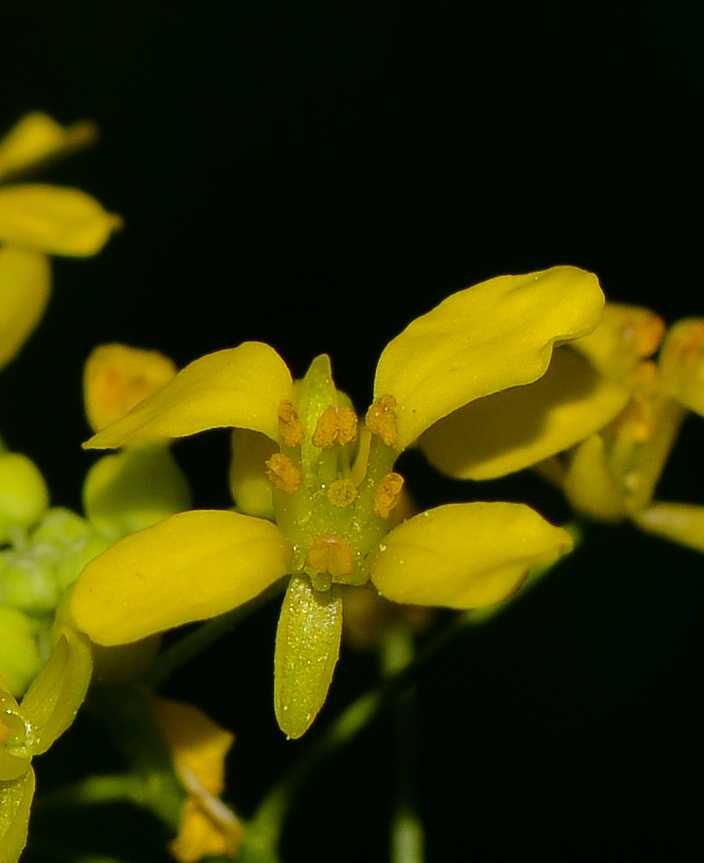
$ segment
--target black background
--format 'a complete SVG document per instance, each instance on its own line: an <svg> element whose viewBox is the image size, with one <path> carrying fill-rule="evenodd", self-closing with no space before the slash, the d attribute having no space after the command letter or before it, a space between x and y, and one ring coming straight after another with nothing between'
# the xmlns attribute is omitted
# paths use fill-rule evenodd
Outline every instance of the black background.
<svg viewBox="0 0 704 863"><path fill-rule="evenodd" d="M489 277L570 263L595 271L610 299L653 306L669 320L701 313L701 21L695 2L557 4L552 2L438 3L332 0L103 1L24 4L2 15L0 127L7 128L28 109L44 109L62 122L91 117L102 129L98 146L52 169L44 179L86 189L125 219L125 228L95 260L55 260L55 287L47 317L0 381L3 433L12 447L32 455L50 479L54 502L80 508L80 480L91 458L78 447L88 432L81 409L80 372L89 349L105 340L161 349L182 365L200 355L253 338L271 342L300 377L315 354L329 352L337 382L362 407L369 401L377 355L389 338L452 291ZM661 839L685 847L698 822L696 783L701 772L700 705L702 558L625 528L592 530L588 546L500 620L442 656L420 685L422 803L429 828L429 861L548 851L569 860L581 846L636 852ZM283 742L274 727L269 693L276 609L264 609L232 641L171 683L171 693L198 699L238 734L228 791L246 815L297 744ZM287 841L290 860L383 860L391 727L381 722L324 771L301 800ZM193 478L198 506L227 506L227 436L216 432L178 445L176 452ZM407 470L423 484L428 501L524 495L555 519L566 515L535 481L472 487L433 481L427 468L411 458ZM701 420L690 419L660 492L666 498L701 502ZM368 683L372 661L348 653L340 665L327 718Z"/></svg>

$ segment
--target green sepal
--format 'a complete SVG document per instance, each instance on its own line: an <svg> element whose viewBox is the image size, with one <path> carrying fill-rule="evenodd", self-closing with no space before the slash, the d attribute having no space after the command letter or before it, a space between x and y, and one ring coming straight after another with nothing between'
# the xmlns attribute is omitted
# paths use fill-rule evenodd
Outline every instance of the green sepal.
<svg viewBox="0 0 704 863"><path fill-rule="evenodd" d="M315 590L307 577L294 575L290 580L284 600L277 630L275 657L275 712L280 729L290 738L301 737L312 723L325 701L339 653L342 624L342 602L340 586L335 584L325 592Z"/></svg>

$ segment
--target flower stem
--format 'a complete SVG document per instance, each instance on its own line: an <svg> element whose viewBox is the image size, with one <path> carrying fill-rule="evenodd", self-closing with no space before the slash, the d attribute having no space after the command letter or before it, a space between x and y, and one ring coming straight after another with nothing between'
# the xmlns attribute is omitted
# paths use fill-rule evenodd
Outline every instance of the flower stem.
<svg viewBox="0 0 704 863"><path fill-rule="evenodd" d="M396 798L392 819L390 843L390 863L424 863L424 833L417 806L418 766L417 762L418 740L417 695L416 688L412 687L396 701L393 710L396 780ZM380 663L384 677L399 672L413 664L415 653L413 634L407 624L400 623L389 628L381 642Z"/></svg>

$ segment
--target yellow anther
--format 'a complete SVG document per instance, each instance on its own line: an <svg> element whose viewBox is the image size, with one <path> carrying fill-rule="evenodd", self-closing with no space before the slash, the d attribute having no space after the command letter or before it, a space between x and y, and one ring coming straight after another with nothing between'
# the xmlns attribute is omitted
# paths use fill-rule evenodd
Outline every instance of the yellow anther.
<svg viewBox="0 0 704 863"><path fill-rule="evenodd" d="M2 717L0 717L0 744L5 743L10 737L12 733L11 729L7 723L3 721Z"/></svg>
<svg viewBox="0 0 704 863"><path fill-rule="evenodd" d="M374 513L384 519L388 518L392 511L397 505L404 482L404 478L399 473L391 472L384 477L379 484L375 492L373 502Z"/></svg>
<svg viewBox="0 0 704 863"><path fill-rule="evenodd" d="M325 410L318 421L312 440L314 446L324 449L330 448L338 444L344 446L354 442L357 438L357 431L358 421L355 412L348 406L332 405Z"/></svg>
<svg viewBox="0 0 704 863"><path fill-rule="evenodd" d="M353 503L358 496L358 491L351 479L340 479L332 482L327 490L327 495L328 499L334 506L341 507L346 507Z"/></svg>
<svg viewBox="0 0 704 863"><path fill-rule="evenodd" d="M268 478L274 487L290 495L294 494L300 486L302 477L299 468L285 455L281 453L275 453L265 462L267 469L266 473Z"/></svg>
<svg viewBox="0 0 704 863"><path fill-rule="evenodd" d="M305 436L305 432L297 412L292 402L288 400L283 400L280 405L278 414L279 420L279 433L285 445L291 447L296 447L301 445Z"/></svg>
<svg viewBox="0 0 704 863"><path fill-rule="evenodd" d="M339 535L333 534L326 534L318 537L314 542L307 554L306 561L311 568L320 572L328 572L334 578L350 575L353 569L354 561L353 551L348 541Z"/></svg>
<svg viewBox="0 0 704 863"><path fill-rule="evenodd" d="M387 446L392 447L396 445L398 438L395 410L397 402L393 395L385 395L376 399L369 408L366 417L366 425L373 434L378 435Z"/></svg>

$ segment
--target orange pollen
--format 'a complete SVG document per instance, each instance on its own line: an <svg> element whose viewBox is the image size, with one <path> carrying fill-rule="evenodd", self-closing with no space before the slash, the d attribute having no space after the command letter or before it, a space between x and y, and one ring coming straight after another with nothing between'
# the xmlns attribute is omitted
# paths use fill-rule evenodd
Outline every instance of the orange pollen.
<svg viewBox="0 0 704 863"><path fill-rule="evenodd" d="M339 535L333 534L328 534L317 537L307 554L306 561L309 566L320 572L327 571L334 578L350 575L353 569L354 561L353 551L348 541Z"/></svg>
<svg viewBox="0 0 704 863"><path fill-rule="evenodd" d="M395 409L397 404L395 397L391 395L385 395L376 399L369 408L366 417L366 425L372 433L378 435L387 446L392 447L396 445L398 438L397 426Z"/></svg>
<svg viewBox="0 0 704 863"><path fill-rule="evenodd" d="M404 482L404 478L399 473L391 472L384 477L379 484L375 492L373 500L373 509L375 514L385 519L388 518L392 511L397 505Z"/></svg>
<svg viewBox="0 0 704 863"><path fill-rule="evenodd" d="M297 466L285 455L281 453L275 453L265 462L267 469L267 477L274 487L282 491L287 494L292 495L299 489L302 477L301 472Z"/></svg>
<svg viewBox="0 0 704 863"><path fill-rule="evenodd" d="M353 503L358 496L358 491L351 479L340 479L332 482L326 492L328 499L334 506L341 507L346 507Z"/></svg>
<svg viewBox="0 0 704 863"><path fill-rule="evenodd" d="M11 736L12 732L9 726L0 718L0 744L5 743Z"/></svg>
<svg viewBox="0 0 704 863"><path fill-rule="evenodd" d="M278 414L279 420L279 433L285 445L291 447L297 447L301 445L305 436L305 431L292 401L285 400L280 403Z"/></svg>
<svg viewBox="0 0 704 863"><path fill-rule="evenodd" d="M356 414L350 407L333 405L328 407L319 418L312 440L313 445L319 448L328 449L338 444L344 446L354 442L357 438L357 430L358 422Z"/></svg>

